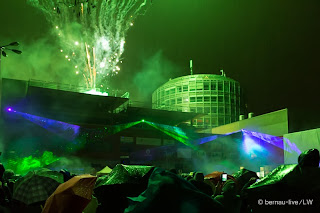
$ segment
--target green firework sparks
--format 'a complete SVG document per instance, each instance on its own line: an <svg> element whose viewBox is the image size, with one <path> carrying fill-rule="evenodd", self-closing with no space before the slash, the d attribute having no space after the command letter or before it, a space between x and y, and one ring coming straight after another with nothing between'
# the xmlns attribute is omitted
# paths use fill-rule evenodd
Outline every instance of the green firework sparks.
<svg viewBox="0 0 320 213"><path fill-rule="evenodd" d="M101 86L104 79L117 74L120 70L121 56L124 51L125 39L128 29L132 27L137 16L143 15L151 1L145 0L89 0L85 1L77 0L28 0L28 3L42 11L53 28L53 32L59 39L61 49L59 50L68 63L72 63L74 67L75 78L79 75L83 76L87 88L94 89L97 85Z"/></svg>

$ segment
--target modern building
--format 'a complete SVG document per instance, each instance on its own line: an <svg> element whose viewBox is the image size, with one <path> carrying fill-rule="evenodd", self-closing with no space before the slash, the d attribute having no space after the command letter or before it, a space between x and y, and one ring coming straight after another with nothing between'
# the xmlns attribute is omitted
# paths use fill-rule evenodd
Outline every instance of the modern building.
<svg viewBox="0 0 320 213"><path fill-rule="evenodd" d="M236 81L223 75L205 74L199 74L195 75L190 75L176 78L169 81L158 88L152 95L152 104L154 109L160 109L173 111L192 112L207 114L201 118L194 119L192 125L198 128L202 128L215 127L238 121L240 115L244 113L245 107L240 84Z"/></svg>

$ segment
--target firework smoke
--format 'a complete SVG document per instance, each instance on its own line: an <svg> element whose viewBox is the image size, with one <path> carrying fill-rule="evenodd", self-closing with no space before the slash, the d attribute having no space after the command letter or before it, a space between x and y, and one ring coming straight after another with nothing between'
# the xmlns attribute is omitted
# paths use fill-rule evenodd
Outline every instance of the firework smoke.
<svg viewBox="0 0 320 213"><path fill-rule="evenodd" d="M60 52L68 62L73 64L74 68L75 77L80 76L84 77L86 86L91 89L102 86L110 76L118 74L122 60L121 56L124 51L125 37L128 30L133 25L134 21L138 15L144 14L149 4L148 0L124 0L120 1L116 0L53 0L49 1L45 0L28 0L28 3L42 11L53 28L53 33L59 37L61 47Z"/></svg>

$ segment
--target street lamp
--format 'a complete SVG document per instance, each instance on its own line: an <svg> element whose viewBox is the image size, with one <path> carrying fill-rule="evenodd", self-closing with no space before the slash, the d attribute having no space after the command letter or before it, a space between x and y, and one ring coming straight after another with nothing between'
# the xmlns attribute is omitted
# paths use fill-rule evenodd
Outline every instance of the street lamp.
<svg viewBox="0 0 320 213"><path fill-rule="evenodd" d="M10 42L12 43L2 46L0 44L0 116L1 118L2 110L1 105L2 105L1 101L2 97L2 81L1 64L1 56L6 57L7 55L5 51L5 50L9 50L17 54L21 54L22 52L22 51L10 48L13 46L19 46L19 43L17 42Z"/></svg>

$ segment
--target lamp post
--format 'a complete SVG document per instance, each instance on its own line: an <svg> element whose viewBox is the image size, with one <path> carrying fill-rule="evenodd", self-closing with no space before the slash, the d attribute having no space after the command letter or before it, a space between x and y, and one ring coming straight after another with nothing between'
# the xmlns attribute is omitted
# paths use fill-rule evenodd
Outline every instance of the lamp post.
<svg viewBox="0 0 320 213"><path fill-rule="evenodd" d="M12 46L19 46L19 43L17 42L12 42L12 43L5 45L1 46L0 44L0 116L1 118L2 110L2 106L1 108L2 104L1 100L2 98L2 81L1 64L1 56L6 57L7 55L5 51L5 50L9 50L17 54L21 54L23 52L19 51L21 50L11 49Z"/></svg>

